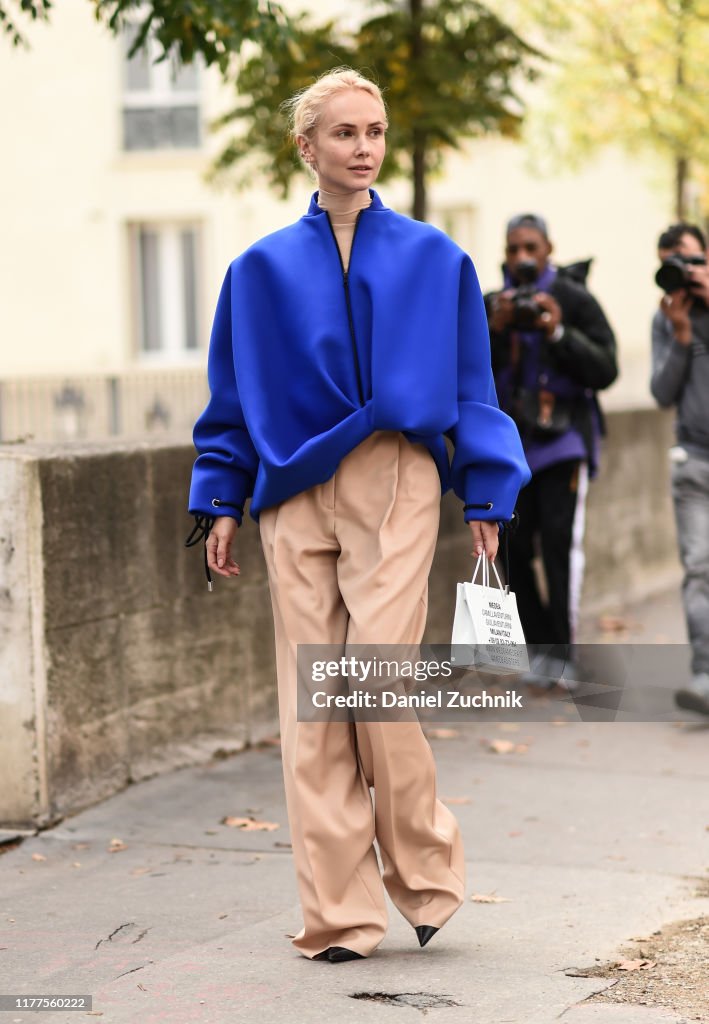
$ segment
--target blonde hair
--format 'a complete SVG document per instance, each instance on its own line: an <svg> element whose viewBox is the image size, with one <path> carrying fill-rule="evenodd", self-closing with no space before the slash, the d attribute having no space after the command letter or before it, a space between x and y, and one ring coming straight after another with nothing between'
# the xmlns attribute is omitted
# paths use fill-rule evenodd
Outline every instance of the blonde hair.
<svg viewBox="0 0 709 1024"><path fill-rule="evenodd" d="M379 86L355 70L346 66L341 66L323 74L312 84L304 88L282 104L281 108L286 114L288 118L290 136L297 145L297 135L303 135L311 139L319 124L325 104L334 96L350 89L360 89L367 92L381 104L384 114L384 122L387 123L387 111L385 102ZM304 160L305 166L312 170Z"/></svg>

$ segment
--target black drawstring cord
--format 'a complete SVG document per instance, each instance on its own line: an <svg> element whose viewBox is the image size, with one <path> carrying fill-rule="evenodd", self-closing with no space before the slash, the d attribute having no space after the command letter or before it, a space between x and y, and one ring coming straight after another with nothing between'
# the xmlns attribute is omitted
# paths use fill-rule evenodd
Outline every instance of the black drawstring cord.
<svg viewBox="0 0 709 1024"><path fill-rule="evenodd" d="M504 542L504 551L505 573L506 588L509 592L510 586L509 551L509 535L517 529L519 525L519 513L515 510L512 515L511 519L507 522L503 524Z"/></svg>
<svg viewBox="0 0 709 1024"><path fill-rule="evenodd" d="M206 543L206 540L214 524L216 517L208 515L195 515L195 525L184 543L186 547L192 546L204 539L205 543L204 550L204 563L208 586L210 593L213 589L213 583L208 563Z"/></svg>

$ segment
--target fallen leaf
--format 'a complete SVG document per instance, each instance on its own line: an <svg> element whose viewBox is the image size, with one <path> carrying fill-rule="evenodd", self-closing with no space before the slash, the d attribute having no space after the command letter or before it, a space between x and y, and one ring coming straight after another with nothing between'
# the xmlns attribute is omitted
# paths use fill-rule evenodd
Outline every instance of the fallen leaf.
<svg viewBox="0 0 709 1024"><path fill-rule="evenodd" d="M123 843L123 841L119 838L112 838L109 845L108 852L114 853L119 852L128 848L127 844Z"/></svg>
<svg viewBox="0 0 709 1024"><path fill-rule="evenodd" d="M72 867L77 868L81 868L81 863L79 862L73 862L72 865Z"/></svg>
<svg viewBox="0 0 709 1024"><path fill-rule="evenodd" d="M474 902L481 903L494 903L511 902L511 900L507 898L496 896L492 893L489 894L475 893L469 898Z"/></svg>
<svg viewBox="0 0 709 1024"><path fill-rule="evenodd" d="M628 628L628 624L626 620L619 616L605 614L598 617L597 624L600 630L604 632L620 632L624 631Z"/></svg>
<svg viewBox="0 0 709 1024"><path fill-rule="evenodd" d="M276 736L271 736L261 739L257 745L262 745L281 746L281 740L279 735L274 735Z"/></svg>
<svg viewBox="0 0 709 1024"><path fill-rule="evenodd" d="M448 728L434 728L427 731L427 735L432 738L441 739L445 739L457 737L459 734L459 730Z"/></svg>
<svg viewBox="0 0 709 1024"><path fill-rule="evenodd" d="M502 754L509 753L526 753L529 749L529 744L521 743L515 744L513 741L497 739L497 740L488 741L488 749L493 752Z"/></svg>
<svg viewBox="0 0 709 1024"><path fill-rule="evenodd" d="M150 872L153 869L149 867L138 867L131 870L130 874L133 876L139 876Z"/></svg>
<svg viewBox="0 0 709 1024"><path fill-rule="evenodd" d="M637 959L633 960L624 960L615 965L620 970L631 971L643 969L644 970L648 970L656 966L656 962L645 959Z"/></svg>
<svg viewBox="0 0 709 1024"><path fill-rule="evenodd" d="M224 818L221 823L231 827L236 827L240 828L244 831L249 831L262 830L271 831L281 827L278 823L266 821L258 821L249 817L236 817L230 816Z"/></svg>
<svg viewBox="0 0 709 1024"><path fill-rule="evenodd" d="M33 853L31 856L32 859L36 861L45 861L47 860L46 856L40 853Z"/></svg>
<svg viewBox="0 0 709 1024"><path fill-rule="evenodd" d="M488 749L492 752L501 754L514 752L515 745L512 741L499 739L488 742Z"/></svg>
<svg viewBox="0 0 709 1024"><path fill-rule="evenodd" d="M218 919L222 920L228 917L228 915L229 914L226 913L218 915Z"/></svg>
<svg viewBox="0 0 709 1024"><path fill-rule="evenodd" d="M508 833L509 838L510 837L517 837L523 835L523 831L512 831Z"/></svg>
<svg viewBox="0 0 709 1024"><path fill-rule="evenodd" d="M459 805L471 803L471 799L465 795L461 797L442 797L440 798L443 803Z"/></svg>

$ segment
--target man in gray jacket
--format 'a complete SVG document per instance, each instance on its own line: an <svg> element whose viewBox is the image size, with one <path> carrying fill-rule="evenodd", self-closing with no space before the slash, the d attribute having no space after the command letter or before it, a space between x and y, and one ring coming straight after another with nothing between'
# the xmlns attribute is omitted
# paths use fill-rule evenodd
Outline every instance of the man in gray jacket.
<svg viewBox="0 0 709 1024"><path fill-rule="evenodd" d="M675 692L675 700L680 707L709 716L709 268L706 262L706 243L703 233L694 225L680 223L673 226L661 235L658 244L659 255L664 261L669 256L680 257L679 276L686 275L684 286L665 294L652 322L652 369L651 392L661 407L677 407L676 433L677 443L670 453L672 464L672 490L680 553L684 570L683 601L692 653L692 679L688 687Z"/></svg>

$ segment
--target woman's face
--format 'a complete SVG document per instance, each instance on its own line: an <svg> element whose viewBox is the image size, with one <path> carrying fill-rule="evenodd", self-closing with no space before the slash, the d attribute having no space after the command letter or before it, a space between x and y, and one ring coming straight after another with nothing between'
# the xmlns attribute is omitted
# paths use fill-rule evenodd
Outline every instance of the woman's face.
<svg viewBox="0 0 709 1024"><path fill-rule="evenodd" d="M369 188L377 178L385 153L385 136L386 122L383 107L370 93L362 89L348 89L327 101L323 107L319 124L310 140L304 135L297 136L301 151L316 172L319 186L328 192L343 193Z"/></svg>

